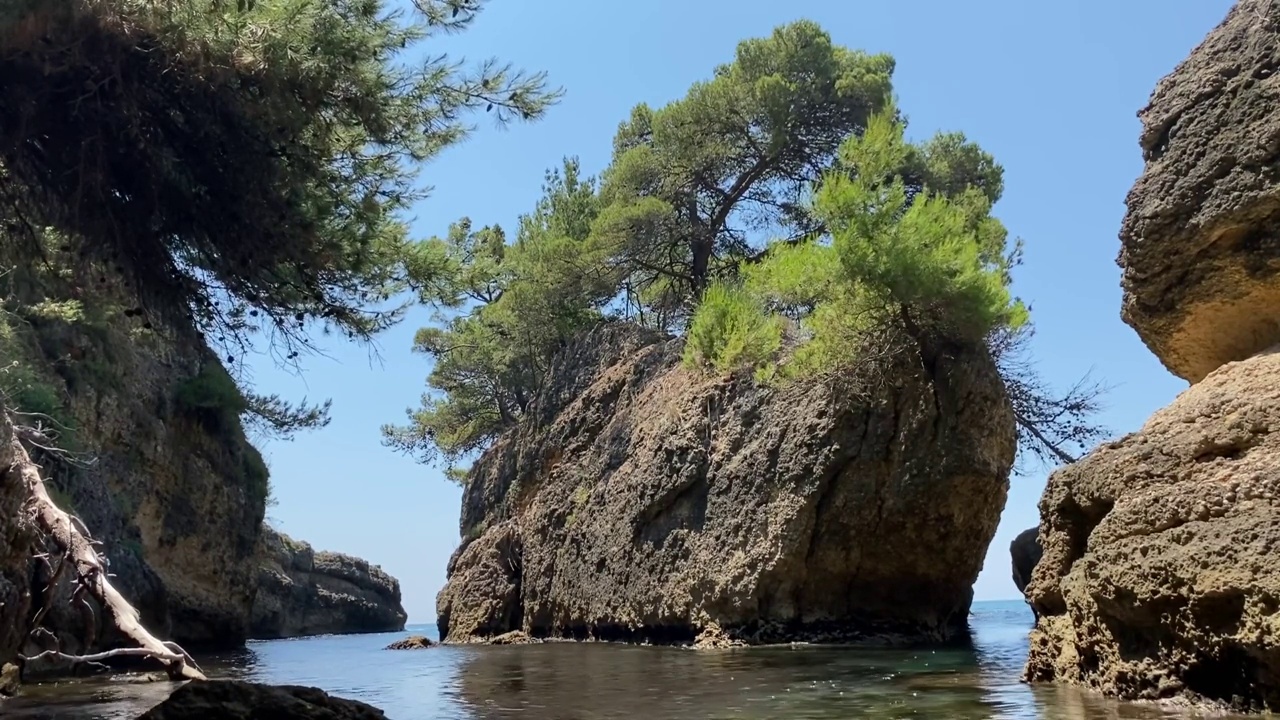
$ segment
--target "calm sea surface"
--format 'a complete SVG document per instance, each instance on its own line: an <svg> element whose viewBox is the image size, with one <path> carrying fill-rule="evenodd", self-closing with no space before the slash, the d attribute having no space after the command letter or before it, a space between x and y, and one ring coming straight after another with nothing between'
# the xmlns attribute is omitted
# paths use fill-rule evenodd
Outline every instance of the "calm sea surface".
<svg viewBox="0 0 1280 720"><path fill-rule="evenodd" d="M1001 718L1053 720L1189 717L1149 706L1115 703L1070 689L1031 687L1016 682L1026 655L1032 616L1022 601L975 603L972 619L974 647L932 651L855 649L831 647L765 648L717 652L596 644L549 644L507 647L440 647L422 651L385 651L380 648L405 634L324 637L251 643L245 652L204 661L210 675L276 683L310 685L381 707L392 720L471 719L574 720L628 718L687 720L742 718L763 719L936 718L946 720ZM30 688L26 697L0 705L0 717L27 720L130 720L168 695L168 683L139 684L109 681ZM434 625L412 626L407 631L436 637Z"/></svg>

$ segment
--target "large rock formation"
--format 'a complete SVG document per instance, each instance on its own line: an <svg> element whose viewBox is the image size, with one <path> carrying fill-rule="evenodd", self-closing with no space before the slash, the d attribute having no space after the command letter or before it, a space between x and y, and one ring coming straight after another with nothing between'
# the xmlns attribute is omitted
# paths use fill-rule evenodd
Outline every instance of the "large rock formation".
<svg viewBox="0 0 1280 720"><path fill-rule="evenodd" d="M1152 699L1189 695L1239 706L1280 710L1280 472L1280 353L1273 352L1219 368L1150 418L1140 431L1099 449L1080 462L1053 473L1041 502L1043 554L1026 593L1040 617L1034 633L1026 673L1028 679L1070 681L1127 697Z"/></svg>
<svg viewBox="0 0 1280 720"><path fill-rule="evenodd" d="M710 377L680 365L681 343L622 324L608 324L565 349L550 372L551 383L522 428L502 438L474 464L465 493L461 521L464 542L449 562L449 580L438 599L440 633L449 641L466 641L520 629L532 635L687 641L704 629L745 640L902 638L944 640L964 627L976 577L1004 505L1016 442L1012 411L995 367L984 349L899 354L899 363L876 383L865 375L836 384L802 383L770 389L739 378Z"/></svg>
<svg viewBox="0 0 1280 720"><path fill-rule="evenodd" d="M1042 549L1038 536L1039 526L1023 530L1011 543L1010 549L1012 564L1012 578L1019 592L1024 592L1034 569L1042 557Z"/></svg>
<svg viewBox="0 0 1280 720"><path fill-rule="evenodd" d="M1280 169L1280 75L1280 6L1272 0L1240 0L1222 23L1172 73L1160 81L1141 116L1144 129L1140 140L1147 166L1128 196L1128 212L1121 231L1124 298L1123 317L1173 373L1194 383L1225 362L1243 359L1280 341Z"/></svg>
<svg viewBox="0 0 1280 720"><path fill-rule="evenodd" d="M55 503L78 516L102 544L116 588L140 610L142 622L158 636L195 648L238 646L246 639L257 578L253 562L267 497L268 472L259 454L246 439L238 416L244 401L214 355L195 331L148 325L121 312L126 307L107 291L90 293L75 288L46 282L67 295L29 298L14 313L48 300L80 299L86 309L80 316L35 313L0 325L0 361L6 366L0 384L10 409L31 412L59 435L58 443L70 456L34 451ZM46 596L51 566L32 557L48 547L39 546L18 506L23 498L16 484L0 480L0 664L12 660L26 638L29 620L48 603L43 625L53 631L65 652L84 652L84 639L93 637L96 648L119 641L99 610L89 615L70 602L70 573L63 573L55 595ZM29 642L27 654L50 647L46 637Z"/></svg>
<svg viewBox="0 0 1280 720"><path fill-rule="evenodd" d="M381 569L359 558L332 552L314 552L309 544L295 540L266 526L262 534L258 590L252 611L251 637L262 639L327 634L400 631L404 629L407 616L402 606L399 582Z"/></svg>
<svg viewBox="0 0 1280 720"><path fill-rule="evenodd" d="M1126 319L1172 371L1196 383L1134 433L1051 475L1041 502L1043 555L1025 592L1038 616L1025 675L1028 679L1074 682L1127 698L1209 700L1241 709L1280 710L1280 512L1280 353L1280 173L1280 78L1280 3L1241 0L1184 63L1160 83L1143 115L1146 170L1131 193L1122 236Z"/></svg>

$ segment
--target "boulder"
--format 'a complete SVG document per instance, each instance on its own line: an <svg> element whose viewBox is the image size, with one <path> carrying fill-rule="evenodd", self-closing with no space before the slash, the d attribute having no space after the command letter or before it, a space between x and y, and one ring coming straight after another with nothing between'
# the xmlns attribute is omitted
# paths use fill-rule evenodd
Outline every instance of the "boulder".
<svg viewBox="0 0 1280 720"><path fill-rule="evenodd" d="M1029 680L1070 682L1130 699L1185 699L1220 702L1241 710L1280 710L1280 472L1280 356L1274 351L1218 368L1150 418L1139 431L1097 449L1082 460L1052 473L1040 504L1043 553L1025 593L1038 616L1024 677Z"/></svg>
<svg viewBox="0 0 1280 720"><path fill-rule="evenodd" d="M1030 580L1032 572L1042 556L1042 548L1038 538L1039 526L1024 530L1011 542L1010 549L1012 561L1012 575L1015 585L1020 592L1024 592L1026 587Z"/></svg>
<svg viewBox="0 0 1280 720"><path fill-rule="evenodd" d="M361 702L334 697L319 689L299 686L276 686L237 681L190 682L173 693L168 699L140 716L139 720L385 720L386 716L381 710Z"/></svg>
<svg viewBox="0 0 1280 720"><path fill-rule="evenodd" d="M405 650L428 649L436 644L425 636L414 635L394 642L388 645L385 649L390 650Z"/></svg>
<svg viewBox="0 0 1280 720"><path fill-rule="evenodd" d="M1175 70L1158 83L1146 108L1140 112L1145 170L1129 193L1121 234L1124 301L1121 315L1172 373L1194 383L1225 362L1244 359L1280 341L1280 112L1280 5L1270 0L1239 0L1225 19Z"/></svg>
<svg viewBox="0 0 1280 720"><path fill-rule="evenodd" d="M1012 411L996 368L985 348L945 347L897 353L873 376L865 369L838 379L761 386L748 376L712 376L681 364L682 341L620 323L609 323L573 342L552 364L548 385L520 428L503 437L474 463L464 494L461 528L464 540L448 566L448 581L438 598L440 636L449 642L467 642L518 630L530 636L690 643L705 629L718 626L727 640L946 640L965 632L974 583L1005 502L1016 440Z"/></svg>
<svg viewBox="0 0 1280 720"><path fill-rule="evenodd" d="M404 630L407 615L402 606L399 582L379 567L359 558L332 552L315 552L308 543L297 540L264 525L259 549L259 584L251 615L250 636L256 639L273 639L323 634L394 632Z"/></svg>

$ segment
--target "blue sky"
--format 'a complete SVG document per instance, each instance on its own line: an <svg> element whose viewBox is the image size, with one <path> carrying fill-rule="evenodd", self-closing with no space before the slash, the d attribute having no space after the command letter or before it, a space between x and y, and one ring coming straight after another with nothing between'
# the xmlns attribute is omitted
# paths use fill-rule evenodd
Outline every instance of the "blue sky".
<svg viewBox="0 0 1280 720"><path fill-rule="evenodd" d="M959 129L992 153L1005 167L1006 192L996 211L1014 235L1026 239L1025 265L1018 270L1015 291L1032 303L1037 335L1033 346L1043 374L1060 387L1089 371L1113 386L1102 421L1117 434L1137 429L1151 412L1170 401L1186 384L1167 373L1119 317L1118 233L1126 192L1142 168L1137 115L1158 79L1167 73L1225 16L1230 0L1085 0L1053 3L1005 0L888 2L817 0L651 0L647 2L589 2L585 0L492 0L472 29L431 48L477 60L493 55L531 69L545 69L569 94L541 123L496 130L482 117L474 137L430 163L423 175L435 192L416 209L415 231L423 236L441 233L461 215L514 229L515 217L533 207L546 169L575 154L591 174L606 166L615 127L638 101L661 106L730 58L738 40L767 34L777 25L805 17L819 22L839 44L896 56L895 88L913 138ZM376 562L401 580L409 622L434 622L434 598L445 578L445 563L458 542L459 489L438 473L381 447L378 427L417 403L429 366L409 351L414 331L428 316L420 311L379 339L376 362L368 349L334 340L324 346L327 357L310 357L301 377L277 370L265 356L250 362L259 391L333 399L333 423L323 430L264 447L278 504L267 512L275 526L320 548L352 553ZM974 595L980 600L1017 597L1009 571L1008 544L1018 532L1039 522L1036 508L1045 476L1017 477Z"/></svg>

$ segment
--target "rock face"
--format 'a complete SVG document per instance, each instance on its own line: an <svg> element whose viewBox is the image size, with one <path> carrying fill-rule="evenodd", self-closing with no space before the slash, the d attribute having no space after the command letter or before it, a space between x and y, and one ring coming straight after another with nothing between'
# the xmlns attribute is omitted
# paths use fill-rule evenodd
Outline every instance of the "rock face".
<svg viewBox="0 0 1280 720"><path fill-rule="evenodd" d="M1246 358L1280 341L1280 158L1280 74L1280 6L1271 0L1239 0L1226 18L1172 73L1160 81L1142 115L1145 170L1127 197L1128 210L1121 233L1124 300L1122 315L1172 373L1195 383L1223 363Z"/></svg>
<svg viewBox="0 0 1280 720"><path fill-rule="evenodd" d="M1219 368L1150 418L1141 430L1052 475L1040 504L1044 555L1026 592L1039 616L1026 669L1027 679L1069 681L1130 698L1154 699L1181 696L1221 701L1241 709L1280 709L1280 480L1280 354L1273 352Z"/></svg>
<svg viewBox="0 0 1280 720"><path fill-rule="evenodd" d="M55 299L79 299L87 310L75 321L37 315L3 327L0 360L11 368L0 381L11 408L52 416L60 429L60 446L75 452L71 460L33 451L33 459L42 465L49 494L62 508L80 517L103 546L116 588L140 610L143 623L158 636L179 641L189 649L239 646L248 634L250 608L257 580L253 562L267 497L268 472L259 454L246 439L238 415L243 401L215 355L194 331L167 327L143 328L142 321L125 316L118 298L76 291ZM12 660L26 637L28 620L45 604L50 567L34 559L36 538L24 528L17 484L0 479L0 664ZM64 574L43 624L60 638L62 651L84 653L83 639L94 636L96 647L108 646L117 639L96 611L91 619L69 603L71 588ZM26 653L49 649L42 642L30 642Z"/></svg>
<svg viewBox="0 0 1280 720"><path fill-rule="evenodd" d="M399 631L404 629L407 616L402 606L399 582L378 567L358 558L332 552L314 552L309 544L295 540L268 527L264 527L261 542L258 592L252 610L251 637L262 639L328 634Z"/></svg>
<svg viewBox="0 0 1280 720"><path fill-rule="evenodd" d="M838 384L797 384L768 390L745 378L711 378L680 365L681 343L622 324L607 324L567 348L550 372L551 385L538 400L525 426L501 439L474 464L462 502L462 545L450 560L448 582L437 599L441 637L455 643L520 630L530 635L688 642L714 624L729 638L760 642L787 638L943 640L963 631L974 583L1006 498L1016 439L1012 412L996 369L984 349L903 354L890 383L850 377Z"/></svg>
<svg viewBox="0 0 1280 720"><path fill-rule="evenodd" d="M1125 300L1123 316L1171 371L1195 383L1136 432L1051 475L1042 499L1039 536L1045 551L1025 592L1038 617L1024 677L1080 684L1127 698L1206 700L1244 710L1280 710L1280 541L1280 355L1275 354L1280 335L1280 165L1280 5L1266 0L1242 0L1175 71L1160 82L1143 114L1146 169L1130 194L1122 233Z"/></svg>
<svg viewBox="0 0 1280 720"><path fill-rule="evenodd" d="M176 691L165 701L142 715L139 720L383 720L387 717L381 710L361 702L331 696L319 689L299 686L275 686L235 681L190 682Z"/></svg>
<svg viewBox="0 0 1280 720"><path fill-rule="evenodd" d="M45 461L46 481L59 505L81 517L95 536L103 540L117 588L141 611L144 623L156 634L196 648L239 646L246 639L256 579L252 563L265 507L268 468L246 439L235 412L227 413L215 391L226 376L218 361L198 338L167 340L158 336L136 338L131 346L112 348L112 358L100 358L102 378L63 377L69 415L75 424L77 443L97 461L85 469ZM56 600L57 611L50 620L63 637L64 649L74 648L84 634L80 615L68 609L68 603ZM68 334L44 347L48 358L98 352L82 334ZM34 587L43 588L48 568L37 566Z"/></svg>
<svg viewBox="0 0 1280 720"><path fill-rule="evenodd" d="M1022 531L1012 542L1010 548L1012 563L1012 575L1015 585L1020 592L1024 592L1027 585L1030 581L1032 572L1042 556L1042 548L1038 538L1039 526Z"/></svg>

